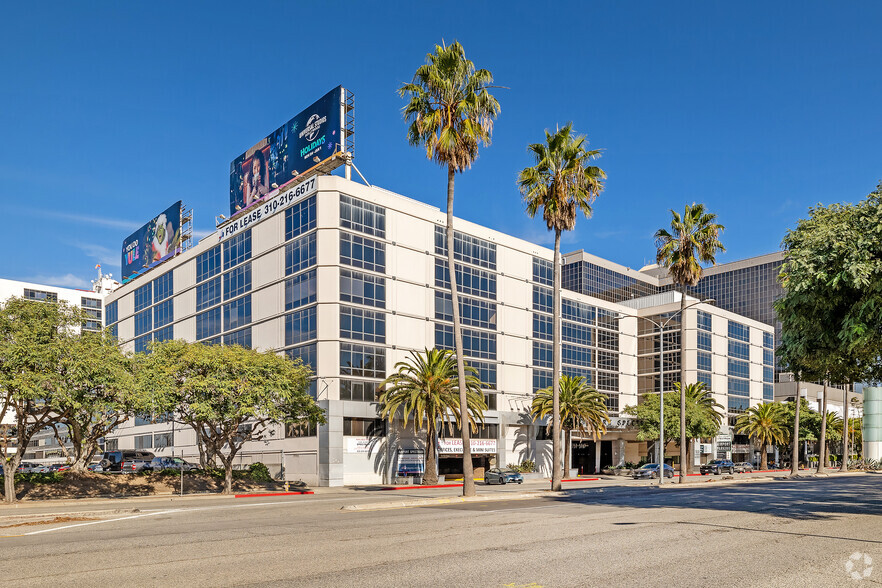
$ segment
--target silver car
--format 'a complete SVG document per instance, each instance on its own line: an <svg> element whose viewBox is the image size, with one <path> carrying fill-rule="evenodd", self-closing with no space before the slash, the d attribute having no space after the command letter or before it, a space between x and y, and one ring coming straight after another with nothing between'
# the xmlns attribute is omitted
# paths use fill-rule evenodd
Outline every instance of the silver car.
<svg viewBox="0 0 882 588"><path fill-rule="evenodd" d="M513 483L522 484L524 479L522 474L510 468L493 468L486 471L484 478L485 484L500 484L504 485L508 483Z"/></svg>
<svg viewBox="0 0 882 588"><path fill-rule="evenodd" d="M753 466L751 462L736 462L734 465L734 473L749 473L753 471Z"/></svg>

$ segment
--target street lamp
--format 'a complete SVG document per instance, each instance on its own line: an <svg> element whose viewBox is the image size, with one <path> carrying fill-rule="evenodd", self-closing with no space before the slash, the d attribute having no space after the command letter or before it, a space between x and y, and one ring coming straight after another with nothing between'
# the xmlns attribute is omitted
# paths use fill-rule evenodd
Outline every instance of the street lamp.
<svg viewBox="0 0 882 588"><path fill-rule="evenodd" d="M660 364L659 368L660 374L660 424L659 453L659 485L663 485L664 475L664 449L665 445L664 438L664 351L663 331L672 319L687 309L702 303L716 302L712 297L707 299L698 300L672 313L667 320L661 323L649 318L636 315L620 314L618 318L632 318L643 319L651 323L658 328L660 348ZM684 475L684 464L680 463L680 476ZM680 345L682 354L683 346L685 342L681 340ZM680 386L684 386L683 381ZM681 406L681 410L685 409Z"/></svg>

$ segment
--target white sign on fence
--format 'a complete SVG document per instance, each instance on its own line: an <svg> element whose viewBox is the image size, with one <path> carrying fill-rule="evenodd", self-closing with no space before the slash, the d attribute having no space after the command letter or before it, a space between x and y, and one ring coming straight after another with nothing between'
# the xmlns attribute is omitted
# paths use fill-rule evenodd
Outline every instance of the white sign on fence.
<svg viewBox="0 0 882 588"><path fill-rule="evenodd" d="M494 439L470 439L470 448L472 454L495 454L497 451L497 441ZM439 439L438 445L439 449L439 454L461 454L463 450L462 438L446 438L444 439Z"/></svg>

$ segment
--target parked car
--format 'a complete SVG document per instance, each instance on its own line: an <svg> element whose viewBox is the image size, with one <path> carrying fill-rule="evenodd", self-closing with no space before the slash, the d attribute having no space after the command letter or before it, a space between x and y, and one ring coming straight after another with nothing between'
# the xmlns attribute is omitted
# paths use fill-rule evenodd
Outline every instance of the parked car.
<svg viewBox="0 0 882 588"><path fill-rule="evenodd" d="M156 457L151 461L150 468L155 471L168 470L166 469L182 470L186 472L199 469L199 466L186 461L181 458L175 457Z"/></svg>
<svg viewBox="0 0 882 588"><path fill-rule="evenodd" d="M752 462L737 462L734 464L735 472L738 473L748 473L752 472L754 468Z"/></svg>
<svg viewBox="0 0 882 588"><path fill-rule="evenodd" d="M32 473L33 469L39 467L39 464L27 462L21 462L17 469L16 468L16 473Z"/></svg>
<svg viewBox="0 0 882 588"><path fill-rule="evenodd" d="M522 474L510 468L492 468L487 470L484 476L484 480L486 485L495 484L500 484L504 485L508 483L513 483L522 484L524 479Z"/></svg>
<svg viewBox="0 0 882 588"><path fill-rule="evenodd" d="M30 473L48 473L52 471L52 465L42 464L37 464L31 468Z"/></svg>
<svg viewBox="0 0 882 588"><path fill-rule="evenodd" d="M637 469L633 470L632 475L633 479L657 479L659 476L659 464L655 463L650 463L644 465ZM664 464L664 476L667 478L673 478L674 470L671 466Z"/></svg>
<svg viewBox="0 0 882 588"><path fill-rule="evenodd" d="M148 467L155 456L152 452L137 450L115 450L115 451L105 451L100 464L104 471L111 472L130 471L140 471ZM129 463L128 467L124 469L123 466L124 462L132 462L134 460L144 462L141 466L133 468L133 464Z"/></svg>
<svg viewBox="0 0 882 588"><path fill-rule="evenodd" d="M61 472L69 470L72 467L68 464L62 464L58 463L56 464L52 464L50 467L50 471L55 472Z"/></svg>
<svg viewBox="0 0 882 588"><path fill-rule="evenodd" d="M102 472L104 471L100 463L94 463L89 465L85 468L89 471L94 472Z"/></svg>
<svg viewBox="0 0 882 588"><path fill-rule="evenodd" d="M152 471L151 464L151 460L136 458L132 458L123 461L119 470L123 473L134 473L144 471Z"/></svg>
<svg viewBox="0 0 882 588"><path fill-rule="evenodd" d="M716 459L700 466L700 472L702 475L711 474L716 474L718 475L727 472L730 474L735 474L735 464L730 460L720 459Z"/></svg>

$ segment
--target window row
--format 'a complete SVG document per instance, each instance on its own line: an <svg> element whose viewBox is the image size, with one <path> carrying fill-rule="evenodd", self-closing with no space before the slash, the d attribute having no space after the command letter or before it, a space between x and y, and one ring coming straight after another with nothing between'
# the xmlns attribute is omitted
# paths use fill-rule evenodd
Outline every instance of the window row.
<svg viewBox="0 0 882 588"><path fill-rule="evenodd" d="M497 307L495 303L459 296L460 317L463 325L472 326L488 329L495 329L497 321ZM435 291L435 318L439 320L452 321L453 315L452 299L449 292Z"/></svg>
<svg viewBox="0 0 882 588"><path fill-rule="evenodd" d="M317 338L317 307L313 306L302 310L287 314L285 317L285 346L293 345Z"/></svg>
<svg viewBox="0 0 882 588"><path fill-rule="evenodd" d="M459 293L495 300L497 293L496 275L484 270L456 264L456 270L457 289ZM449 271L446 260L435 259L435 286L450 290Z"/></svg>
<svg viewBox="0 0 882 588"><path fill-rule="evenodd" d="M385 208L372 204L341 194L340 199L340 226L385 239Z"/></svg>
<svg viewBox="0 0 882 588"><path fill-rule="evenodd" d="M291 206L285 210L285 242L315 228L316 224L316 197L313 196Z"/></svg>
<svg viewBox="0 0 882 588"><path fill-rule="evenodd" d="M553 262L536 257L532 257L532 278L534 282L550 286L553 286Z"/></svg>
<svg viewBox="0 0 882 588"><path fill-rule="evenodd" d="M165 327L143 336L136 337L134 342L135 352L148 352L149 344L153 341L159 342L173 339L173 325L169 325Z"/></svg>
<svg viewBox="0 0 882 588"><path fill-rule="evenodd" d="M381 308L385 308L385 278L348 270L341 269L340 276L340 297L341 301Z"/></svg>
<svg viewBox="0 0 882 588"><path fill-rule="evenodd" d="M211 309L196 315L196 339L200 340L215 336L223 331L228 331L239 328L250 323L252 319L251 308L251 296L247 295L232 302Z"/></svg>
<svg viewBox="0 0 882 588"><path fill-rule="evenodd" d="M340 362L340 370L342 375L371 378L386 378L386 357L384 348L358 344L346 343L341 343Z"/></svg>
<svg viewBox="0 0 882 588"><path fill-rule="evenodd" d="M496 334L463 328L463 352L466 357L495 360L497 352L496 343ZM435 343L438 348L454 350L455 346L453 328L451 325L435 324Z"/></svg>
<svg viewBox="0 0 882 588"><path fill-rule="evenodd" d="M340 338L353 339L376 343L385 343L386 326L384 313L359 308L340 306Z"/></svg>
<svg viewBox="0 0 882 588"><path fill-rule="evenodd" d="M488 241L462 233L454 230L454 259L463 262L491 269L496 269L496 245ZM446 227L435 226L435 253L442 256L447 256Z"/></svg>
<svg viewBox="0 0 882 588"><path fill-rule="evenodd" d="M286 244L285 249L285 275L293 275L316 264L317 257L316 238L316 233L313 233Z"/></svg>
<svg viewBox="0 0 882 588"><path fill-rule="evenodd" d="M385 243L357 235L341 232L340 237L340 263L380 273L385 273Z"/></svg>

